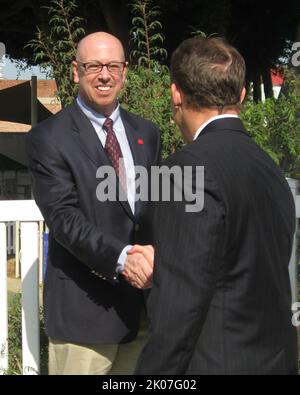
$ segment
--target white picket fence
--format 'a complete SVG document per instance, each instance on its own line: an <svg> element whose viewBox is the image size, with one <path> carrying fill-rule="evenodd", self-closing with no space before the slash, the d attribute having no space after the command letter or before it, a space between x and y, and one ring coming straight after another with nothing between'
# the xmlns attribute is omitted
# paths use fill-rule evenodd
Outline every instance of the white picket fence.
<svg viewBox="0 0 300 395"><path fill-rule="evenodd" d="M39 222L44 219L34 201L0 201L0 348L0 374L3 374L8 367L8 316L7 293L7 230L6 223L20 221L21 276L22 286L22 369L24 375L38 374L40 367L39 315Z"/></svg>
<svg viewBox="0 0 300 395"><path fill-rule="evenodd" d="M20 249L22 292L22 365L23 375L39 374L40 370L40 351L39 328L39 284L41 280L41 269L39 266L39 262L41 243L40 237L39 224L43 219L41 214L34 201L0 201L0 375L8 368L8 317L7 294L7 232L6 223L20 221ZM298 267L296 235L298 231L297 227L290 265L290 274L292 289L292 295L293 303L298 301ZM296 207L296 217L300 219L300 182L292 179L288 179L289 184L295 199Z"/></svg>

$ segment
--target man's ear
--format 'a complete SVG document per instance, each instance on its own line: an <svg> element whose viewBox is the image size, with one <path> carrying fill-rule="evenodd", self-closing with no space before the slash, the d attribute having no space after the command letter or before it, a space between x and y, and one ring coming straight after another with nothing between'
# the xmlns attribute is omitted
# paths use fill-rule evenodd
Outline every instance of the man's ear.
<svg viewBox="0 0 300 395"><path fill-rule="evenodd" d="M128 68L128 62L125 62L126 64L122 73L122 81L124 85L126 81L126 79Z"/></svg>
<svg viewBox="0 0 300 395"><path fill-rule="evenodd" d="M74 83L79 83L79 74L78 65L76 61L74 61L72 62L73 74L73 79Z"/></svg>
<svg viewBox="0 0 300 395"><path fill-rule="evenodd" d="M244 86L241 92L240 99L240 103L244 103L243 102L246 96L246 89Z"/></svg>
<svg viewBox="0 0 300 395"><path fill-rule="evenodd" d="M172 83L171 86L171 91L172 103L175 108L177 108L181 106L182 104L182 93L177 87L175 83Z"/></svg>

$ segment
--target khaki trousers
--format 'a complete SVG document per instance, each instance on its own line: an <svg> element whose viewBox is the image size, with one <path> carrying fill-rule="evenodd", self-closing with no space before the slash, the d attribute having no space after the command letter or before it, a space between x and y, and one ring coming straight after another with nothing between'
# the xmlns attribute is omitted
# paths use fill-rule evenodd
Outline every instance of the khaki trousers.
<svg viewBox="0 0 300 395"><path fill-rule="evenodd" d="M103 375L110 374L118 375L122 374L127 375L132 375L134 371L139 355L145 343L145 336L139 336L136 340L128 344L112 345L99 345L79 344L67 343L53 339L49 339L49 375Z"/></svg>

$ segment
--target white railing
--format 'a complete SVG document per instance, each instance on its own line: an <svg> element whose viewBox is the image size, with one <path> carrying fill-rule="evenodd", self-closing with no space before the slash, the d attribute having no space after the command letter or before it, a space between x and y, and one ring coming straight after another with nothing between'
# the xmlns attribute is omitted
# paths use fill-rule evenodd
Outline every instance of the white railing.
<svg viewBox="0 0 300 395"><path fill-rule="evenodd" d="M20 228L21 234L20 241L21 255L22 305L22 370L24 375L39 374L40 368L39 320L39 285L41 281L41 267L39 267L39 257L41 257L41 226L42 216L34 201L0 201L0 374L4 372L8 367L8 317L7 294L7 240L6 223L20 221ZM292 298L294 304L298 299L298 270L297 247L296 235L298 230L297 226L289 270L292 288ZM296 204L296 218L300 219L300 182L292 179L288 179Z"/></svg>
<svg viewBox="0 0 300 395"><path fill-rule="evenodd" d="M6 223L20 221L21 236L20 237L21 259L22 302L22 370L24 375L38 374L40 367L39 321L39 223L44 219L34 201L0 201L0 348L0 374L3 374L8 367L8 317L7 294L7 248Z"/></svg>
<svg viewBox="0 0 300 395"><path fill-rule="evenodd" d="M300 217L300 181L293 179L287 179L294 198L296 210L296 227L292 252L290 261L289 270L291 283L292 295L292 300L293 304L298 302L298 296L299 292L298 287L298 273L299 259L297 251L298 247L299 230L298 221Z"/></svg>

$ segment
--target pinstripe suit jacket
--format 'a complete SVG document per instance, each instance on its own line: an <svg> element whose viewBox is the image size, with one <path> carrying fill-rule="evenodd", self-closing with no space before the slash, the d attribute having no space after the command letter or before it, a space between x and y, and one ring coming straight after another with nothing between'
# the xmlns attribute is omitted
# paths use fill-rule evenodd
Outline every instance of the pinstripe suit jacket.
<svg viewBox="0 0 300 395"><path fill-rule="evenodd" d="M205 166L204 209L198 213L185 213L186 202L160 202L156 204L154 225L156 230L155 243L156 253L155 260L154 283L149 300L149 311L151 323L150 338L142 353L136 370L136 374L293 374L297 372L297 353L296 330L291 323L291 298L288 268L295 224L294 202L287 183L280 170L265 152L260 149L248 135L239 119L230 118L214 121L205 128L197 139L172 156L164 164L168 166Z"/></svg>

